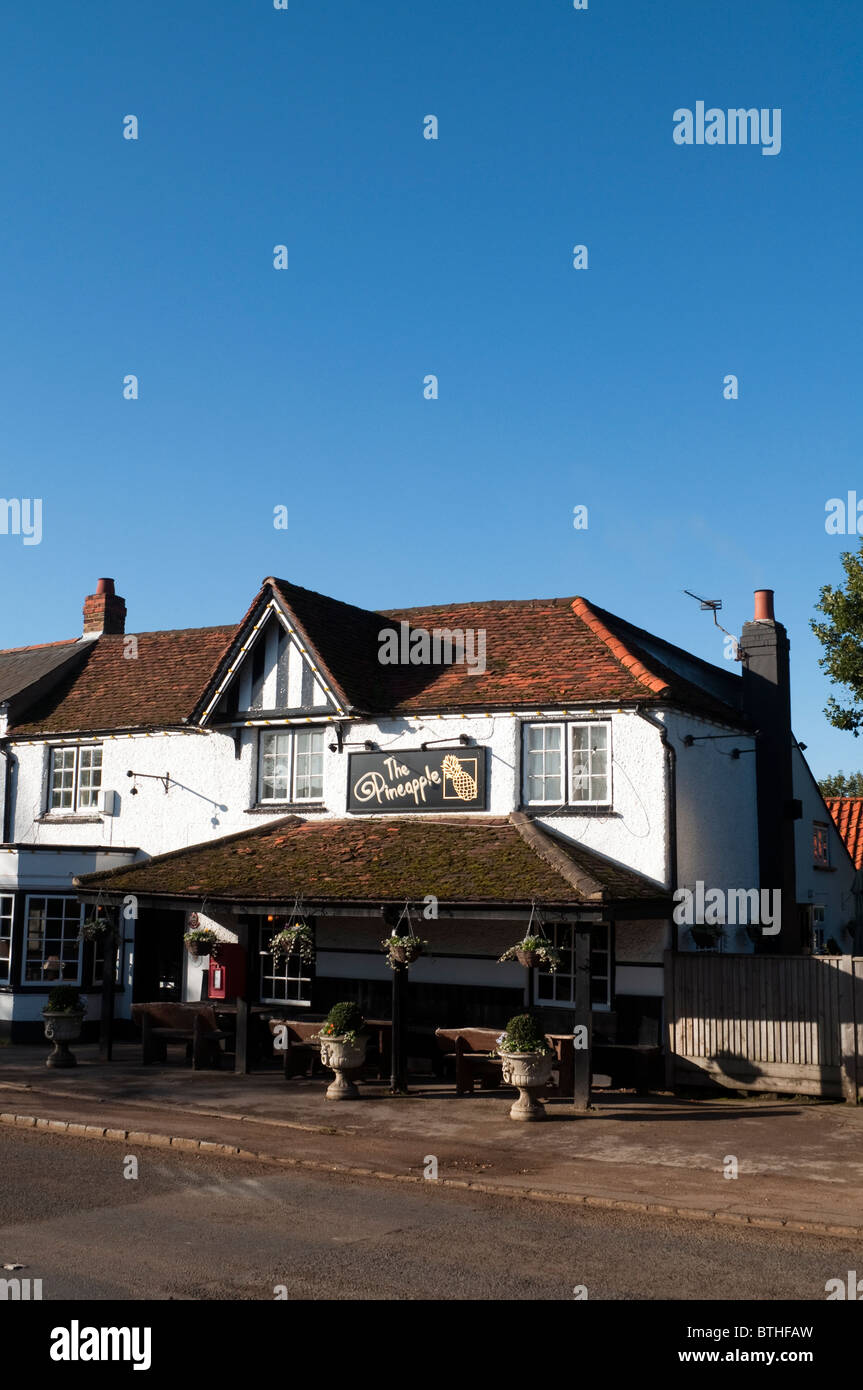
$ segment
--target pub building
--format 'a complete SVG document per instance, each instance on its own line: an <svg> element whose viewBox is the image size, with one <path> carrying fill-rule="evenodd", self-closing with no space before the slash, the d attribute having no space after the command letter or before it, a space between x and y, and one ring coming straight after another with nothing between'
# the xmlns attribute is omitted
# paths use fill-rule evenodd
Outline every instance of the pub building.
<svg viewBox="0 0 863 1390"><path fill-rule="evenodd" d="M128 1030L133 1001L206 999L213 993L208 960L193 960L182 944L190 924L213 927L221 942L217 998L237 1015L237 1069L253 1061L263 1015L321 1016L339 999L355 999L367 1017L389 1017L392 977L381 942L399 919L429 943L409 972L410 1057L425 1066L435 1057L435 1027L500 1026L531 1002L550 1032L567 1033L589 1004L595 1045L615 1044L601 1070L627 1069L627 1048L662 1043L664 952L692 944L672 923L672 894L678 883L758 884L756 758L719 756L725 739L751 751L754 728L741 675L711 665L580 598L480 602L373 612L267 577L238 626L125 634L125 605L108 579L85 602L85 633L52 658L34 646L31 684L18 671L1 747L7 763L3 849L12 861L0 880L0 1027L15 1038L30 1036L48 985L45 961L54 960L54 978L81 986L96 1021L101 987L92 947L76 935L84 914L114 910L122 927L114 1008L116 1035ZM556 973L498 959L531 929L561 953ZM299 919L314 931L315 960L275 958L267 949L274 932ZM771 616L757 634L762 646L784 631ZM743 927L729 930L731 950L752 950Z"/></svg>

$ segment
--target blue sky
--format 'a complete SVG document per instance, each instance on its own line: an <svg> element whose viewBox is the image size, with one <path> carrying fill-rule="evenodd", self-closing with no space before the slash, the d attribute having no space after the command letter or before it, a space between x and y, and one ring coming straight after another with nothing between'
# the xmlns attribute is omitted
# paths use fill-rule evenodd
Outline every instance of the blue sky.
<svg viewBox="0 0 863 1390"><path fill-rule="evenodd" d="M825 501L860 486L861 6L792 0L590 0L587 12L564 0L292 0L284 13L267 0L191 0L74 6L54 1L0 11L0 122L5 213L0 228L0 445L4 496L43 498L43 543L0 535L4 646L51 639L79 631L81 603L99 575L115 576L134 631L236 621L267 573L371 607L577 593L720 664L722 640L683 589L723 599L722 621L735 632L752 613L752 589L771 586L792 640L795 724L817 774L863 765L863 746L828 726L821 712L829 690L808 625L821 584L840 581L839 554L857 541L824 533ZM765 158L758 147L677 147L672 138L674 109L712 106L782 108L782 153ZM589 270L572 269L574 244L589 246ZM289 246L289 270L273 269L273 246ZM739 376L739 400L723 400L725 374ZM589 506L589 530L572 529L575 505ZM139 140L122 139L125 115L139 117ZM123 400L126 374L139 376L139 400ZM439 117L439 140L422 138L425 115ZM439 376L439 400L423 399L426 374ZM273 529L273 507L288 507L288 531Z"/></svg>

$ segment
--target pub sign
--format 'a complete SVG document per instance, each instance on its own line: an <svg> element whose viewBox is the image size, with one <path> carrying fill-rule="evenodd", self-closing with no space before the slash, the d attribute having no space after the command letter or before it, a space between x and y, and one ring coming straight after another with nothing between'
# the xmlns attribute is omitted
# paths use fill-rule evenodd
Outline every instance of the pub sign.
<svg viewBox="0 0 863 1390"><path fill-rule="evenodd" d="M486 809L486 749L457 747L392 753L380 752L350 754L348 762L348 811L355 814L406 811L460 812Z"/></svg>

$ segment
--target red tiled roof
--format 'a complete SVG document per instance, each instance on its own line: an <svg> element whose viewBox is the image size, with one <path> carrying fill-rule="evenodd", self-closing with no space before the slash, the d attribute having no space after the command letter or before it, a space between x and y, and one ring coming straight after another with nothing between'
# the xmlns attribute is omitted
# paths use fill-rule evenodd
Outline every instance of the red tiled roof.
<svg viewBox="0 0 863 1390"><path fill-rule="evenodd" d="M55 688L26 712L26 718L9 731L12 736L133 728L152 728L182 723L188 716L235 630L234 626L136 634L137 657L127 657L129 636L103 635L93 642L81 666L60 680Z"/></svg>
<svg viewBox="0 0 863 1390"><path fill-rule="evenodd" d="M119 895L242 903L321 902L419 902L432 893L443 903L486 904L568 904L663 897L662 888L630 869L607 860L583 846L562 841L517 813L508 818L440 816L345 819L310 822L289 816L259 828L157 856L142 864L80 877L81 888Z"/></svg>
<svg viewBox="0 0 863 1390"><path fill-rule="evenodd" d="M856 867L863 868L863 797L839 798L825 798L825 803Z"/></svg>
<svg viewBox="0 0 863 1390"><path fill-rule="evenodd" d="M264 582L241 625L138 635L139 659L126 660L124 636L100 636L82 663L29 709L11 731L17 734L93 731L174 724L199 717L228 666L249 621L272 596L295 624L312 659L341 705L371 714L647 702L676 704L728 723L740 724L739 679L646 634L581 598L489 601L371 612L272 577ZM474 674L466 661L445 665L382 664L379 659L381 632L404 621L412 629L471 630L485 633L485 671Z"/></svg>
<svg viewBox="0 0 863 1390"><path fill-rule="evenodd" d="M267 581L293 615L346 703L369 712L410 712L444 709L668 700L739 723L737 678L681 653L695 669L702 668L729 691L727 702L640 649L637 629L614 633L610 624L619 621L580 598L488 601L370 612L274 579ZM465 662L448 665L382 665L378 659L381 630L405 620L411 628L484 631L486 645L485 672L474 674ZM664 643L670 655L679 649Z"/></svg>

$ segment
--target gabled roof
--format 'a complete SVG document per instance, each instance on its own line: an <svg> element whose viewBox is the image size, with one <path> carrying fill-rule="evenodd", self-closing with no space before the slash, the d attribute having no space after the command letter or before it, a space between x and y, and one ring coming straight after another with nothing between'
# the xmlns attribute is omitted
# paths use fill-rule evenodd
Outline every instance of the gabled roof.
<svg viewBox="0 0 863 1390"><path fill-rule="evenodd" d="M275 597L288 620L295 625L343 707L369 713L395 713L496 707L645 701L676 703L730 723L740 723L740 678L702 661L629 625L580 598L487 601L372 612L274 578L268 578L238 630L238 635L257 617L266 598ZM476 672L466 663L431 665L386 665L378 661L382 632L405 621L411 630L482 631L485 635L485 672ZM649 639L655 649L648 654L641 639Z"/></svg>
<svg viewBox="0 0 863 1390"><path fill-rule="evenodd" d="M121 635L103 635L88 645L82 666L71 671L8 732L15 737L46 733L63 733L172 726L187 722L198 696L235 630L233 626ZM136 639L137 657L129 656L131 635Z"/></svg>
<svg viewBox="0 0 863 1390"><path fill-rule="evenodd" d="M262 827L153 857L146 863L83 876L75 881L83 890L147 898L239 903L318 902L420 902L431 893L443 904L572 904L663 897L666 893L658 884L581 846L558 839L518 812L508 817L469 818L455 815L307 821L291 815Z"/></svg>
<svg viewBox="0 0 863 1390"><path fill-rule="evenodd" d="M138 660L125 658L127 637L103 635L93 642L77 674L72 672L13 725L14 734L57 733L152 727L201 721L267 605L275 602L342 710L375 715L477 710L654 703L674 705L733 726L747 726L741 712L741 677L708 664L578 597L474 602L372 612L271 577L266 579L240 625L138 634ZM480 673L465 662L438 665L382 664L379 659L382 632L405 622L410 630L469 630L485 633L485 670Z"/></svg>
<svg viewBox="0 0 863 1390"><path fill-rule="evenodd" d="M825 799L825 803L856 868L863 868L863 797L853 797L845 798L831 797Z"/></svg>

